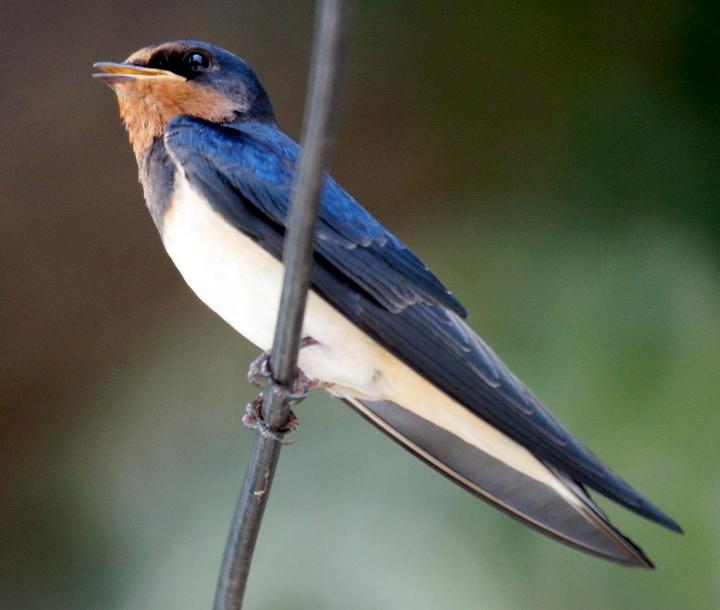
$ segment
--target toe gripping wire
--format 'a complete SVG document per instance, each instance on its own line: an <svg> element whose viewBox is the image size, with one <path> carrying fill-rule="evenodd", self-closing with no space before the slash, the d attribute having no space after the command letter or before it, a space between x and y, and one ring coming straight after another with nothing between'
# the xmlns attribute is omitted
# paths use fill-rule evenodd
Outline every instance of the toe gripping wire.
<svg viewBox="0 0 720 610"><path fill-rule="evenodd" d="M256 429L264 438L283 445L288 445L294 442L283 439L286 434L295 430L299 424L297 416L290 410L288 419L283 427L277 431L272 430L265 421L263 414L263 408L264 396L266 392L279 392L283 401L290 406L300 403L309 395L311 391L320 385L318 381L307 377L301 370L297 369L296 376L291 389L274 379L272 369L270 351L263 351L250 365L247 376L249 383L264 389L254 400L247 404L242 421L246 428ZM304 337L300 343L300 349L318 344L318 342L310 337Z"/></svg>

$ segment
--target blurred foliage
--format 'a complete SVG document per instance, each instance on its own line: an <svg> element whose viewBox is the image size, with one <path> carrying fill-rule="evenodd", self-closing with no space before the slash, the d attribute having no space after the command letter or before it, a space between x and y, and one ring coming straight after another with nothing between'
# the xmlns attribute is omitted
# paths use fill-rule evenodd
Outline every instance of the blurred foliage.
<svg viewBox="0 0 720 610"><path fill-rule="evenodd" d="M247 608L347 609L470 608L668 608L703 609L720 607L720 527L715 516L720 479L716 455L720 385L720 279L717 254L720 241L720 6L716 3L510 3L377 1L360 3L334 174L422 256L471 310L471 323L565 423L608 463L682 523L688 533L681 538L603 502L613 520L646 550L659 567L654 574L623 569L580 554L531 532L476 500L409 456L337 402L318 394L301 406L297 443L284 452L251 578ZM312 15L310 2L205 3L180 9L171 2L32 4L6 0L0 38L17 51L3 73L0 161L0 343L6 356L0 371L0 524L0 607L9 609L208 608L232 509L251 440L240 424L243 405L255 392L242 379L255 350L195 301L167 261L141 203L134 165L111 96L88 78L92 61L119 58L150 42L181 37L208 39L238 51L255 65L271 93L284 129L298 135ZM280 588L270 579L279 567L287 575Z"/></svg>

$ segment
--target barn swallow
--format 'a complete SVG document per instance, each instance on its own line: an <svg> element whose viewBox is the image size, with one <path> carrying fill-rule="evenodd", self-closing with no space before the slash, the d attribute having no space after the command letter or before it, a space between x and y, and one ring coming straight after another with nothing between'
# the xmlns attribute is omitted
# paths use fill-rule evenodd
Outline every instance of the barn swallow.
<svg viewBox="0 0 720 610"><path fill-rule="evenodd" d="M307 377L351 406L396 441L454 481L514 517L564 543L626 566L653 567L641 549L617 530L589 495L588 487L643 516L678 532L681 526L628 485L573 437L464 321L467 311L410 249L369 214L331 176L325 176L314 248L314 265L302 335L311 338L300 351L299 366ZM249 64L217 46L195 41L174 41L140 49L122 63L97 62L94 76L114 89L137 161L147 206L167 252L188 284L207 305L260 349L269 350L272 344L283 275L282 254L293 176L301 149L278 128L269 97Z"/></svg>

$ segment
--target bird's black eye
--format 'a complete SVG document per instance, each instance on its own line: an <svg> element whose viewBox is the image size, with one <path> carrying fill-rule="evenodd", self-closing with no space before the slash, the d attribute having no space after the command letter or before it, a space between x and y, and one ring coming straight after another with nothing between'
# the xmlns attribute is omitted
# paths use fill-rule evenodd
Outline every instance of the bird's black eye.
<svg viewBox="0 0 720 610"><path fill-rule="evenodd" d="M207 54L197 50L187 52L183 59L183 64L186 69L197 71L202 71L207 70L210 66L211 61Z"/></svg>

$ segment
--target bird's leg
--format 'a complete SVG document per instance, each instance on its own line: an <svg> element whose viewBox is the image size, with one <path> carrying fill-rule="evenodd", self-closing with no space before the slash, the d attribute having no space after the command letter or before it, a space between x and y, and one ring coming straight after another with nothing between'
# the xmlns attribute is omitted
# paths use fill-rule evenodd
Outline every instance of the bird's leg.
<svg viewBox="0 0 720 610"><path fill-rule="evenodd" d="M245 414L243 418L243 423L246 427L258 429L263 436L279 442L283 442L282 435L296 429L298 425L298 419L291 410L286 427L278 433L269 429L263 418L262 411L263 393L247 405ZM271 362L271 355L270 351L263 351L250 365L247 376L249 381L256 386L264 388L269 382L274 384ZM281 388L285 393L287 402L294 405L305 399L311 391L320 385L319 380L309 378L298 368L296 377L291 388ZM300 348L319 344L316 340L310 337L305 337L301 340Z"/></svg>
<svg viewBox="0 0 720 610"><path fill-rule="evenodd" d="M250 364L247 376L249 382L261 388L265 387L268 380L272 378L271 351L264 351ZM290 400L294 400L299 401L306 397L309 392L320 384L317 380L312 380L305 376L301 370L297 368L297 373L292 390L293 394L289 396ZM318 344L318 341L310 337L303 337L300 343L300 349Z"/></svg>

